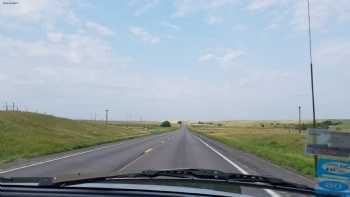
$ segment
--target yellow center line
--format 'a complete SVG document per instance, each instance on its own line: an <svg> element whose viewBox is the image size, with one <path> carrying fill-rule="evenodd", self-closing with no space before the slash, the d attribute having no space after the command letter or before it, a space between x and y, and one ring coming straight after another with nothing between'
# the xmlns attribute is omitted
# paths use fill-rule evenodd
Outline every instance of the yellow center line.
<svg viewBox="0 0 350 197"><path fill-rule="evenodd" d="M148 149L144 151L144 154L148 154L154 149L152 148L148 148Z"/></svg>

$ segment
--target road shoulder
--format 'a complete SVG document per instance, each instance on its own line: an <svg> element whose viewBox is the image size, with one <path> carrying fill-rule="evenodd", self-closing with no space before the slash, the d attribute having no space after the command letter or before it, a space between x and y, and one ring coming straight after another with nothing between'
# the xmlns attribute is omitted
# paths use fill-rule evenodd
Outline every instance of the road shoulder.
<svg viewBox="0 0 350 197"><path fill-rule="evenodd" d="M303 176L291 170L277 165L267 160L261 158L249 153L239 150L217 141L204 136L197 133L192 133L199 137L211 146L233 161L235 162L250 174L257 174L265 176L271 176L281 178L288 181L303 184L312 187L316 184L315 180L309 177Z"/></svg>

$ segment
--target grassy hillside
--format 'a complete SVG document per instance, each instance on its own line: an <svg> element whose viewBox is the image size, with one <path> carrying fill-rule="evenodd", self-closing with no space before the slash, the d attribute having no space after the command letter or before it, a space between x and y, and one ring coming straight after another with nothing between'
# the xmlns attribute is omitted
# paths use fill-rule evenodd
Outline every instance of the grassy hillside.
<svg viewBox="0 0 350 197"><path fill-rule="evenodd" d="M140 136L177 129L175 127L169 128L160 128L158 122L126 123L120 123L116 122L106 125L102 122L82 121L73 120L40 114L27 112L8 112L0 111L0 163L2 163L18 159L28 158L41 155L65 151L97 144L120 140Z"/></svg>
<svg viewBox="0 0 350 197"><path fill-rule="evenodd" d="M224 122L193 123L190 126L191 129L204 135L222 142L231 146L254 154L271 161L279 165L293 169L304 175L314 175L314 165L312 156L306 156L304 153L305 130L299 133L297 129L294 129L298 121L222 121ZM337 126L337 130L350 129L350 120L336 120L342 122ZM304 123L310 125L310 121Z"/></svg>

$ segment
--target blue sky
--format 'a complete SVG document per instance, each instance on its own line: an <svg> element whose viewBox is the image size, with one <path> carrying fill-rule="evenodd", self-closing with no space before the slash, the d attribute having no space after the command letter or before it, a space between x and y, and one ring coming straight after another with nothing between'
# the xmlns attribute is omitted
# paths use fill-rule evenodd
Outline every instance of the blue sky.
<svg viewBox="0 0 350 197"><path fill-rule="evenodd" d="M2 70L0 74L1 104L16 102L21 108L73 118L91 118L95 112L99 118L103 118L104 109L109 108L113 119L183 119L200 120L249 119L297 119L297 109L300 104L303 109L303 118L311 119L311 109L308 49L307 40L307 5L305 0L180 0L78 1L16 0L17 4L0 4L0 63ZM350 85L350 2L346 0L311 0L311 10L315 72L317 114L318 118L349 118Z"/></svg>

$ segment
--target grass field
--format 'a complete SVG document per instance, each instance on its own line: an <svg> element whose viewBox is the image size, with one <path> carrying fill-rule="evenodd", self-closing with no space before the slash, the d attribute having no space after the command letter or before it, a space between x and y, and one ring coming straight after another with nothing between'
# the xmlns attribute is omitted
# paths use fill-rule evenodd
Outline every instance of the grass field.
<svg viewBox="0 0 350 197"><path fill-rule="evenodd" d="M254 154L271 161L279 165L295 170L304 175L314 175L314 162L312 156L306 156L304 153L304 145L305 131L299 133L297 129L289 128L287 127L291 125L297 124L297 121L225 121L221 122L214 122L201 124L193 123L189 125L191 129L204 135L222 142L231 146ZM350 129L350 121L345 121L340 124L336 128L346 129Z"/></svg>
<svg viewBox="0 0 350 197"><path fill-rule="evenodd" d="M8 162L19 159L24 159L36 156L60 152L93 145L115 141L173 130L178 126L174 123L172 128L159 128L159 122L115 122L105 125L104 122L84 121L73 120L40 114L25 112L8 112L0 111L0 163Z"/></svg>
<svg viewBox="0 0 350 197"><path fill-rule="evenodd" d="M341 121L341 124L339 125L337 125L337 129L342 130L349 130L350 132L350 120L346 119L342 119L338 121Z"/></svg>

